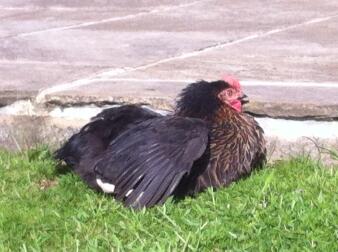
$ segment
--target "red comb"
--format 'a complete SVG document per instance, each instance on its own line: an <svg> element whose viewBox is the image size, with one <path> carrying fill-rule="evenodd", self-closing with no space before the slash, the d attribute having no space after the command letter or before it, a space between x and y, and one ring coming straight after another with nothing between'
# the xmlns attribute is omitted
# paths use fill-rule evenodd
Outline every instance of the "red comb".
<svg viewBox="0 0 338 252"><path fill-rule="evenodd" d="M224 75L222 79L226 82L231 86L236 89L239 90L241 89L241 86L238 80L234 77L230 75Z"/></svg>

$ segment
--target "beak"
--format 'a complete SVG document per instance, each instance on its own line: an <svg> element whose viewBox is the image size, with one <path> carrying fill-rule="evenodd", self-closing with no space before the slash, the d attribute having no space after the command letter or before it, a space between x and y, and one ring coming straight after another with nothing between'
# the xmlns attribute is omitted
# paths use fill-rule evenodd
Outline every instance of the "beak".
<svg viewBox="0 0 338 252"><path fill-rule="evenodd" d="M249 103L249 100L247 95L243 94L240 98L239 96L239 100L240 100L242 105L247 104L245 103Z"/></svg>

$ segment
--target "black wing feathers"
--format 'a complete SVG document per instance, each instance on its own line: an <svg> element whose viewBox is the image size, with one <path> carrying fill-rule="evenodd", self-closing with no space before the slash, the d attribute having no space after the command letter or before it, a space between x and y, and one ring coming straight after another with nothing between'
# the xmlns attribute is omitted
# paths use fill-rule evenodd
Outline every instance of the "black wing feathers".
<svg viewBox="0 0 338 252"><path fill-rule="evenodd" d="M198 159L205 151L208 141L208 135L209 129L203 121L196 119L169 116L165 117L152 119L142 123L132 128L120 135L112 142L96 165L95 170L101 178L110 183L115 185L115 197L126 204L137 208L163 202L173 191L184 175L190 172L194 161Z"/></svg>
<svg viewBox="0 0 338 252"><path fill-rule="evenodd" d="M55 152L55 157L60 160L63 160L74 169L75 172L93 188L97 188L96 179L93 168L97 158L108 146L111 141L124 131L146 120L161 116L161 115L147 109L134 105L126 105L124 106L106 109L97 115L76 134L73 135L60 149Z"/></svg>
<svg viewBox="0 0 338 252"><path fill-rule="evenodd" d="M161 115L147 109L134 105L126 105L124 106L106 109L91 119L89 123L82 127L79 133L73 135L63 146L63 147L56 151L55 156L58 159L64 160L68 165L77 165L83 157L87 155L94 156L103 151L113 139L127 129L134 126L143 121L153 118L162 116Z"/></svg>

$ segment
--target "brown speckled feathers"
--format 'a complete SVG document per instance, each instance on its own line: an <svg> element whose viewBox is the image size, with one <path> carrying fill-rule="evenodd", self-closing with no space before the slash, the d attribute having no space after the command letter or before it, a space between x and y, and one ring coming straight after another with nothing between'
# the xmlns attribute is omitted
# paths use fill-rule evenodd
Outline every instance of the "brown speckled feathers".
<svg viewBox="0 0 338 252"><path fill-rule="evenodd" d="M212 125L210 133L210 156L207 168L204 171L198 178L194 192L197 192L208 187L212 187L216 188L221 186L225 186L238 179L249 174L253 168L259 167L264 163L266 150L265 147L265 141L263 137L263 131L252 117L246 114L240 114L228 109L229 110L221 111L228 120L222 120L214 122Z"/></svg>

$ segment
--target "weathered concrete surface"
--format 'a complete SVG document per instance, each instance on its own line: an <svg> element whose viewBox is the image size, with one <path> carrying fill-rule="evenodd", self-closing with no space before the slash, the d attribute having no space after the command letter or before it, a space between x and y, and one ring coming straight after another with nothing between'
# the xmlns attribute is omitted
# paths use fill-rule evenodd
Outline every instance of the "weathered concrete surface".
<svg viewBox="0 0 338 252"><path fill-rule="evenodd" d="M98 105L107 103L111 104L128 103L139 103L148 104L156 109L172 110L174 106L175 98L181 90L186 86L187 82L181 81L174 82L157 80L131 80L121 79L117 80L97 81L87 85L60 92L57 92L46 96L45 103L61 106L66 106L92 104ZM319 119L334 120L338 119L338 88L327 87L297 86L276 86L244 85L243 90L249 97L251 101L244 109L257 115L278 118Z"/></svg>
<svg viewBox="0 0 338 252"><path fill-rule="evenodd" d="M157 1L83 1L47 1L43 0L39 1L32 0L28 1L23 0L7 1L4 0L0 2L0 17L2 21L0 25L0 31L1 37L22 37L37 34L42 31L57 29L69 29L98 22L106 22L121 18L128 19L129 16L136 15L145 15L157 8L163 8L174 7L181 4L188 3L190 1L167 1L163 0Z"/></svg>
<svg viewBox="0 0 338 252"><path fill-rule="evenodd" d="M12 103L14 98L33 97L42 89L63 83L70 82L99 72L105 69L116 68L137 65L136 53L140 51L140 58L149 62L166 56L166 49L167 43L176 43L168 41L163 34L147 34L127 30L117 34L114 30L106 31L87 31L82 28L99 23L114 22L118 20L127 20L148 15L159 12L172 11L183 6L189 6L195 2L183 1L153 1L146 4L131 1L127 4L123 2L101 2L92 3L88 1L84 2L79 1L70 3L66 1L57 2L49 1L3 1L0 5L1 20L0 29L0 98L0 104ZM144 40L153 41L161 39L165 41L162 49L153 51L153 55L149 52L147 57L143 56L147 53L142 51L146 45L141 46ZM183 37L177 47L177 51L185 49L181 46L188 41ZM201 41L192 47L192 51L200 46L207 46L206 42Z"/></svg>
<svg viewBox="0 0 338 252"><path fill-rule="evenodd" d="M55 150L63 141L68 138L81 126L85 123L85 120L79 120L78 118L75 120L63 118L62 119L54 118L47 116L12 116L0 115L0 148L4 148L12 150L24 150L42 144L46 144Z"/></svg>
<svg viewBox="0 0 338 252"><path fill-rule="evenodd" d="M104 0L47 1L43 0L1 0L0 8L0 108L15 101L28 99L32 101L32 110L20 116L14 113L0 116L0 144L13 148L28 147L37 143L47 143L57 145L86 121L58 118L49 114L52 105L62 107L94 103L98 105L129 102L150 104L154 108L171 110L177 93L187 84L198 79L216 80L226 73L235 75L242 81L244 89L252 101L246 109L255 114L278 118L337 120L338 116L338 5L336 0L313 1L293 0L284 1L276 0L231 1L227 0L164 0L156 1L116 0L112 1ZM307 140L292 143L269 140L269 150L273 150L274 142L278 151L274 159L282 157L280 153L297 154L301 149L314 148ZM330 146L336 146L336 138L323 141Z"/></svg>
<svg viewBox="0 0 338 252"><path fill-rule="evenodd" d="M291 0L287 1L265 1L257 0L246 2L213 0L185 1L79 1L5 0L0 3L0 91L0 104L7 104L17 99L32 98L44 89L84 80L79 89L86 85L94 89L97 82L88 79L102 78L109 79L119 78L179 80L213 79L218 79L223 73L231 73L244 80L315 82L328 82L338 83L337 43L338 7L334 0L316 1ZM278 99L261 93L259 102L267 102ZM159 88L154 99L167 97ZM121 84L119 89L128 92L129 88ZM82 92L85 100L90 94ZM56 98L60 96L56 92L52 92ZM101 101L107 96L98 96ZM138 91L148 88L139 87ZM115 91L107 88L107 92Z"/></svg>
<svg viewBox="0 0 338 252"><path fill-rule="evenodd" d="M178 79L183 79L190 78L196 79L205 78L209 79L219 76L225 72L234 74L242 79L249 80L312 82L320 83L323 82L338 82L338 47L336 42L338 41L338 16L324 22L315 23L297 27L281 32L277 32L268 36L263 33L261 37L259 35L253 39L249 39L234 44L228 43L211 50L185 58L181 58L167 62L131 73L126 73L125 75L132 78L159 78L168 79L174 76Z"/></svg>
<svg viewBox="0 0 338 252"><path fill-rule="evenodd" d="M52 82L53 83L65 82L79 78L89 72L96 72L103 68L92 66L80 66L65 64L61 64L50 62L45 63L32 61L33 62L25 61L21 62L5 61L0 61L0 106L10 104L17 100L28 99L34 99L41 89L50 87Z"/></svg>
<svg viewBox="0 0 338 252"><path fill-rule="evenodd" d="M187 83L155 82L147 83L146 80L142 82L120 81L108 81L94 82L90 85L85 86L51 94L46 96L45 103L62 106L66 106L86 104L98 104L109 103L113 104L118 103L139 103L148 104L157 109L165 109L169 110L173 109L174 99L179 92Z"/></svg>
<svg viewBox="0 0 338 252"><path fill-rule="evenodd" d="M53 151L57 148L67 139L89 120L80 117L70 118L69 117L33 116L12 116L0 115L0 146L13 150L21 150L33 147L42 144L49 146ZM338 139L309 138L305 137L294 139L282 139L274 135L269 132L267 136L268 161L272 162L292 156L296 157L301 155L302 156L310 157L316 160L323 162L328 165L337 165L338 163L328 153L326 148L334 149L338 149Z"/></svg>

